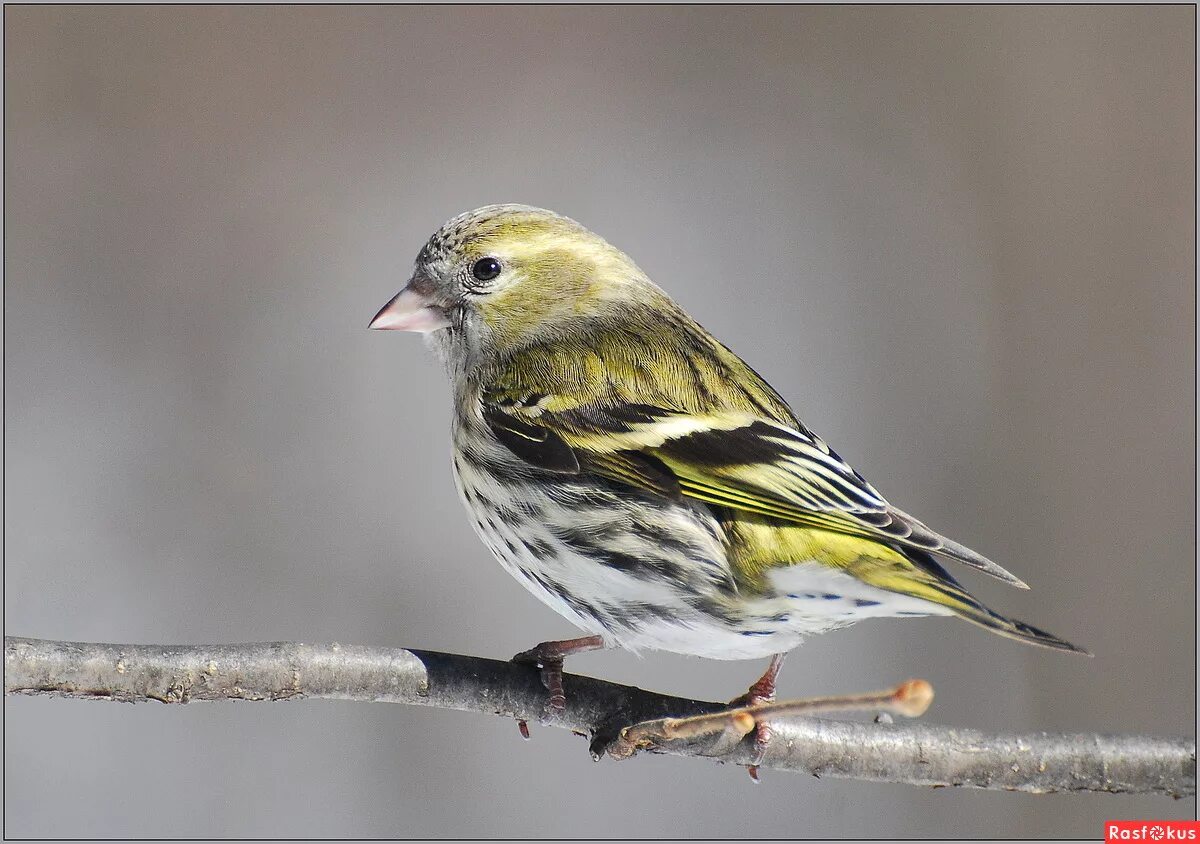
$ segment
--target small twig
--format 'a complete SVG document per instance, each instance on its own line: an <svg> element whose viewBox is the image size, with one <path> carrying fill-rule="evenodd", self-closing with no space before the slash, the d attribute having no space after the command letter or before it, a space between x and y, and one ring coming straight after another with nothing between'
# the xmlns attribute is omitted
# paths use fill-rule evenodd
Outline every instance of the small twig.
<svg viewBox="0 0 1200 844"><path fill-rule="evenodd" d="M127 701L270 700L313 698L396 702L489 713L535 721L542 712L546 694L536 669L501 661L427 651L291 643L179 646L88 644L5 637L5 693ZM1089 734L995 734L915 723L890 725L797 718L773 722L774 736L760 765L765 768L800 771L816 775L937 786L960 786L1040 793L1070 791L1159 794L1179 797L1196 795L1195 740ZM567 706L549 724L591 736L593 754L601 754L628 725L665 718L684 718L729 710L727 704L674 698L581 676L563 675ZM752 742L738 743L722 761L746 765L755 763ZM688 756L703 755L704 748L683 740L662 748L663 752Z"/></svg>
<svg viewBox="0 0 1200 844"><path fill-rule="evenodd" d="M833 696L763 703L683 718L665 718L641 722L622 729L617 739L608 749L608 755L622 760L641 750L653 749L661 751L673 743L687 742L713 735L718 737L713 750L704 755L724 756L764 719L792 716L810 716L821 713L860 711L878 711L891 712L912 718L918 717L927 710L933 699L933 688L926 680L913 679L889 690L855 695Z"/></svg>

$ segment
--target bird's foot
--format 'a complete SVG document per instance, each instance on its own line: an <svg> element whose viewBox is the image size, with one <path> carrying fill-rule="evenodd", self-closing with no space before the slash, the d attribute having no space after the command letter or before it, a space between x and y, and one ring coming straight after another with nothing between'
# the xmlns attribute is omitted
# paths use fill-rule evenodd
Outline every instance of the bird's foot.
<svg viewBox="0 0 1200 844"><path fill-rule="evenodd" d="M557 658L540 655L536 648L520 653L513 657L512 661L519 664L531 665L539 670L541 681L548 693L540 719L541 724L545 725L553 715L561 713L565 708L565 693L563 685L563 658ZM527 729L522 731L523 736L527 733Z"/></svg>
<svg viewBox="0 0 1200 844"><path fill-rule="evenodd" d="M563 668L565 657L574 654L604 648L605 644L601 636L589 636L575 639L543 642L512 657L511 662L536 667L539 671L542 684L547 689L548 695L539 720L544 725L564 711L566 702L563 680ZM528 728L522 720L519 724L523 738L528 738Z"/></svg>
<svg viewBox="0 0 1200 844"><path fill-rule="evenodd" d="M729 702L730 709L742 709L772 703L775 698L776 683L779 672L786 654L777 654L772 659L770 664L762 676L743 694ZM758 767L765 756L767 748L773 733L768 721L761 717L755 719L754 736L754 751L753 762L746 766L747 772L753 782L760 782Z"/></svg>
<svg viewBox="0 0 1200 844"><path fill-rule="evenodd" d="M758 767L764 759L768 745L773 735L773 731L769 721L762 717L756 717L754 721L754 752L752 764L746 765L746 770L752 781L756 783L760 782ZM757 682L748 692L728 702L731 710L744 710L750 708L772 703L775 698L773 686L769 693L764 694L756 690Z"/></svg>

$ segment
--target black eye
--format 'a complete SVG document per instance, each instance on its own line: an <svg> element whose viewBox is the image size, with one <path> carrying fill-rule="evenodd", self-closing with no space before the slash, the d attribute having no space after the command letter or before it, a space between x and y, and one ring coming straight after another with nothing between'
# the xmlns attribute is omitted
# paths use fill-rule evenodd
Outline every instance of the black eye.
<svg viewBox="0 0 1200 844"><path fill-rule="evenodd" d="M480 281L489 281L497 277L501 271L501 264L494 258L488 256L477 261L472 267L471 271L474 278Z"/></svg>

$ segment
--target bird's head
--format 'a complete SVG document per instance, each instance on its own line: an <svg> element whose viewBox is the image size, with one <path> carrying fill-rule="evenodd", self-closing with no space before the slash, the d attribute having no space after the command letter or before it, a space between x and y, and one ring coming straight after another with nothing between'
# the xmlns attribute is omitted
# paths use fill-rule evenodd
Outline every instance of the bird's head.
<svg viewBox="0 0 1200 844"><path fill-rule="evenodd" d="M540 342L563 338L597 323L621 319L627 308L666 296L652 284L628 257L576 222L549 211L520 205L491 205L459 215L445 223L420 250L410 282L373 318L369 328L422 332L458 368Z"/></svg>

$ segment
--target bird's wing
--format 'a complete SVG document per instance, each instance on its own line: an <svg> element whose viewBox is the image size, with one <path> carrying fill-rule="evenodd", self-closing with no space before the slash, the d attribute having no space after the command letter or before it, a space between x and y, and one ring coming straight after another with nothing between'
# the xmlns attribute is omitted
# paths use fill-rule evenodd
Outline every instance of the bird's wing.
<svg viewBox="0 0 1200 844"><path fill-rule="evenodd" d="M940 535L891 505L859 474L817 436L740 410L692 413L640 404L582 405L557 396L538 395L535 402L484 393L483 418L501 442L530 465L563 473L591 472L664 496L683 496L792 523L938 553L1017 586L1026 585L996 563Z"/></svg>

